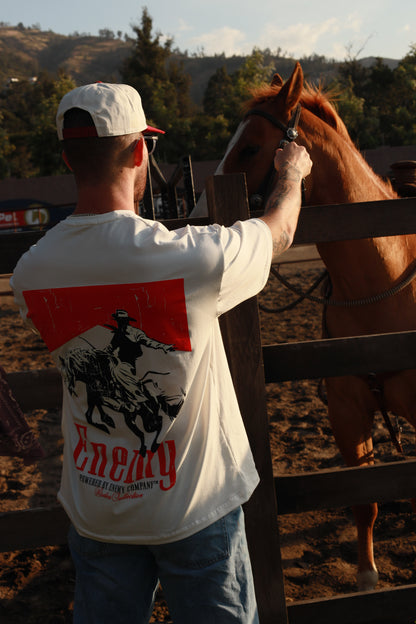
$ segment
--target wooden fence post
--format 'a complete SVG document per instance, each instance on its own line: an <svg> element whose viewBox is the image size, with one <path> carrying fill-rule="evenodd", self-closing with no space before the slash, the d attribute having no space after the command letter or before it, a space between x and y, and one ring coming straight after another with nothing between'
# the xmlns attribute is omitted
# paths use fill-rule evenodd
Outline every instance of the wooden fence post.
<svg viewBox="0 0 416 624"><path fill-rule="evenodd" d="M246 301L221 317L221 328L228 360L241 411L261 481L250 500L245 506L246 528L254 577L261 624L284 624L288 622L285 600L277 512L269 437L267 409L260 329L257 301L256 297ZM249 217L245 177L242 173L222 176L212 176L207 182L206 190L210 221L224 225L230 225L238 220L243 220Z"/></svg>

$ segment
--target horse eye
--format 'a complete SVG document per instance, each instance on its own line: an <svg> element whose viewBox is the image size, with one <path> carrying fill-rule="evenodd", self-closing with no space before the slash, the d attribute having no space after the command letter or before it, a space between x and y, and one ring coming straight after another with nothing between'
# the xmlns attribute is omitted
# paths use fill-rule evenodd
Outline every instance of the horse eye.
<svg viewBox="0 0 416 624"><path fill-rule="evenodd" d="M240 154L240 158L242 159L246 159L250 158L254 156L258 153L260 149L260 145L247 145L241 150Z"/></svg>

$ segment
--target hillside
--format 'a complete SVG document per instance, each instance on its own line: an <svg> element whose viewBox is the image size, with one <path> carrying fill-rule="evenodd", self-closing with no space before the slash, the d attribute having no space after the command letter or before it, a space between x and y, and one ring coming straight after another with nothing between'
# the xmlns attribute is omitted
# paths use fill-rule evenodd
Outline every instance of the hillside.
<svg viewBox="0 0 416 624"><path fill-rule="evenodd" d="M1 26L0 31L0 53L2 61L0 68L0 84L7 84L10 78L25 79L35 76L43 69L55 75L60 68L66 70L73 78L78 85L98 80L107 81L120 81L119 69L124 58L130 54L132 44L117 38L110 39L94 36L68 36L57 34L51 31L43 31L34 29ZM224 57L224 55L196 57L178 53L176 57L183 65L185 70L191 77L191 97L197 104L201 103L208 80L219 67L225 66L229 74L235 72L244 61L245 57L241 56ZM337 64L332 61L325 61L321 56L314 59L303 59L302 64L307 78L311 80L335 73ZM291 58L268 57L267 62L273 62L277 71L285 78L291 73L295 60Z"/></svg>
<svg viewBox="0 0 416 624"><path fill-rule="evenodd" d="M62 68L70 74L78 84L99 80L106 81L120 81L119 68L122 61L130 52L130 45L122 40L88 36L68 36L56 34L51 31L2 27L0 31L0 52L2 61L0 69L0 83L5 84L11 78L23 79L35 76L42 70L55 74Z"/></svg>
<svg viewBox="0 0 416 624"><path fill-rule="evenodd" d="M43 31L32 28L0 26L0 85L6 85L11 78L26 79L37 75L43 70L55 74L62 68L69 73L78 85L100 80L118 82L120 78L119 70L122 62L131 52L131 44L121 39L85 35L73 36L60 35L50 31ZM200 104L209 79L219 67L225 66L229 74L235 72L244 61L245 57L241 56L226 57L222 55L210 56L189 56L185 54L177 53L173 56L183 63L184 69L191 77L191 97L195 103ZM330 80L336 74L339 63L314 54L310 57L300 59L307 81ZM296 61L292 58L267 56L264 61L272 64L285 80L290 74ZM375 61L374 57L360 61L367 66ZM386 59L390 67L397 65L397 61Z"/></svg>

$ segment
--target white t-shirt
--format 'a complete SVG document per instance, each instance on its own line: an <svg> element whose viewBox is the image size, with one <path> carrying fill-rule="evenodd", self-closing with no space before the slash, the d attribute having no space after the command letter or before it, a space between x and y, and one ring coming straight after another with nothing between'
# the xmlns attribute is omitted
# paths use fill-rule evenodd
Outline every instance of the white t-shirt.
<svg viewBox="0 0 416 624"><path fill-rule="evenodd" d="M218 323L218 316L263 289L268 277L272 252L271 232L264 222L255 218L226 228L216 225L169 231L160 223L142 219L129 211L117 211L94 216L71 216L46 233L18 262L11 283L23 317L33 324L46 343L63 377L63 402L62 425L65 444L62 477L58 497L79 533L96 540L140 544L179 540L201 530L248 499L259 482L229 372Z"/></svg>

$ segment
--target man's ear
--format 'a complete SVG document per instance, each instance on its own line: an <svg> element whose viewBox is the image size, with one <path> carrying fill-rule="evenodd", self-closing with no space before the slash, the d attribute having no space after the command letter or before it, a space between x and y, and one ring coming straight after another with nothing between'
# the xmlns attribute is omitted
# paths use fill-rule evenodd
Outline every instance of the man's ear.
<svg viewBox="0 0 416 624"><path fill-rule="evenodd" d="M73 171L71 165L70 165L66 154L64 150L62 153L62 157L67 167L68 167L70 171Z"/></svg>
<svg viewBox="0 0 416 624"><path fill-rule="evenodd" d="M134 153L134 165L138 167L141 166L142 162L143 162L145 145L144 137L140 137L142 138L138 139L133 149Z"/></svg>

